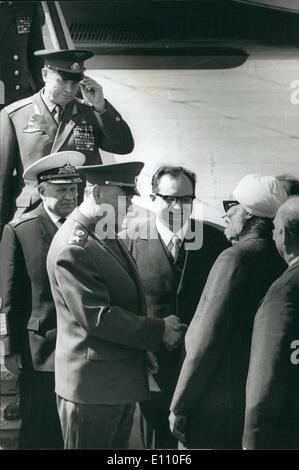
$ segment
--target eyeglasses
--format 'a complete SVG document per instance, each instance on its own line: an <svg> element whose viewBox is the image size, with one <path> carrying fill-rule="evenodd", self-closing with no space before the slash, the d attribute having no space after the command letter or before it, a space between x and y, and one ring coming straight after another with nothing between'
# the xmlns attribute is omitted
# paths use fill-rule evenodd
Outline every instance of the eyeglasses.
<svg viewBox="0 0 299 470"><path fill-rule="evenodd" d="M194 195L188 196L171 196L165 195L158 193L154 193L153 196L158 196L164 200L168 205L172 205L178 202L179 202L182 204L191 204L195 198L195 196Z"/></svg>
<svg viewBox="0 0 299 470"><path fill-rule="evenodd" d="M230 208L236 205L237 205L241 204L237 201L235 200L224 200L223 202L223 206L226 213L227 213Z"/></svg>

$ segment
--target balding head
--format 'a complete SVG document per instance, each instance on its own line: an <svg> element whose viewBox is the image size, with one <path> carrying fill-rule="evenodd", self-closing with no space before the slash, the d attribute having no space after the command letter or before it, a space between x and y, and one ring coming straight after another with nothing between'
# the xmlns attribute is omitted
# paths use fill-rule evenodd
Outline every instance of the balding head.
<svg viewBox="0 0 299 470"><path fill-rule="evenodd" d="M284 259L289 263L293 259L299 255L299 196L288 198L288 200L278 209L274 222L275 229L274 230L273 237L279 252Z"/></svg>

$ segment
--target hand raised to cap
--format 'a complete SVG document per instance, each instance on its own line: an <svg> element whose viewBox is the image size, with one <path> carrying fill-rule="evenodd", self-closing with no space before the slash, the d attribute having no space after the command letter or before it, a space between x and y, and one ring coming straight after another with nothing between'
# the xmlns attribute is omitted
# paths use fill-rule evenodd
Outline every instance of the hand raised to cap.
<svg viewBox="0 0 299 470"><path fill-rule="evenodd" d="M102 86L97 82L89 77L85 76L83 80L80 82L80 86L83 97L85 102L89 105L94 107L97 112L101 112L105 111L105 103Z"/></svg>

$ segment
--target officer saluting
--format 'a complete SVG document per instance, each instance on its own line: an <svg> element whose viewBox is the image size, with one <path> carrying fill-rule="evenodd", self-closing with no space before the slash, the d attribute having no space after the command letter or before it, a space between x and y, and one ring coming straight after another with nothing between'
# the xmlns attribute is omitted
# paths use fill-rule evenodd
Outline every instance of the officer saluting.
<svg viewBox="0 0 299 470"><path fill-rule="evenodd" d="M108 101L104 99L102 87L94 80L84 76L84 61L92 56L92 52L84 50L68 50L54 51L44 50L35 52L36 57L44 58L45 63L42 72L45 87L38 93L29 98L13 103L2 110L1 119L0 152L1 156L0 177L0 224L6 223L11 219L15 209L14 203L16 199L16 207L20 213L30 210L38 198L31 185L23 181L21 174L23 170L35 161L46 155L66 150L74 150L83 152L86 157L86 165L102 164L99 148L118 154L126 154L132 152L134 145L133 138L129 128L121 116ZM15 170L17 174L17 188L13 188L12 177ZM81 89L83 100L76 98L79 88Z"/></svg>
<svg viewBox="0 0 299 470"><path fill-rule="evenodd" d="M7 2L0 1L0 79L4 84L5 91L4 96L0 95L0 109L5 105L29 96L43 87L43 82L41 73L41 69L43 64L41 58L34 56L34 51L44 47L41 26L41 20L39 12L39 2Z"/></svg>

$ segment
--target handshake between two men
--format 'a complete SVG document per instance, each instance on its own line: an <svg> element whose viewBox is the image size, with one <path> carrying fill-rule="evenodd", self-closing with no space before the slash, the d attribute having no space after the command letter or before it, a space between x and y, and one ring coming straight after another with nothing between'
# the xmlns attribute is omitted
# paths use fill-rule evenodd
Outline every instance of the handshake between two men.
<svg viewBox="0 0 299 470"><path fill-rule="evenodd" d="M188 325L181 323L178 317L174 315L170 315L164 318L165 326L163 337L163 342L168 350L171 351L178 348L184 340L185 333L188 327Z"/></svg>

